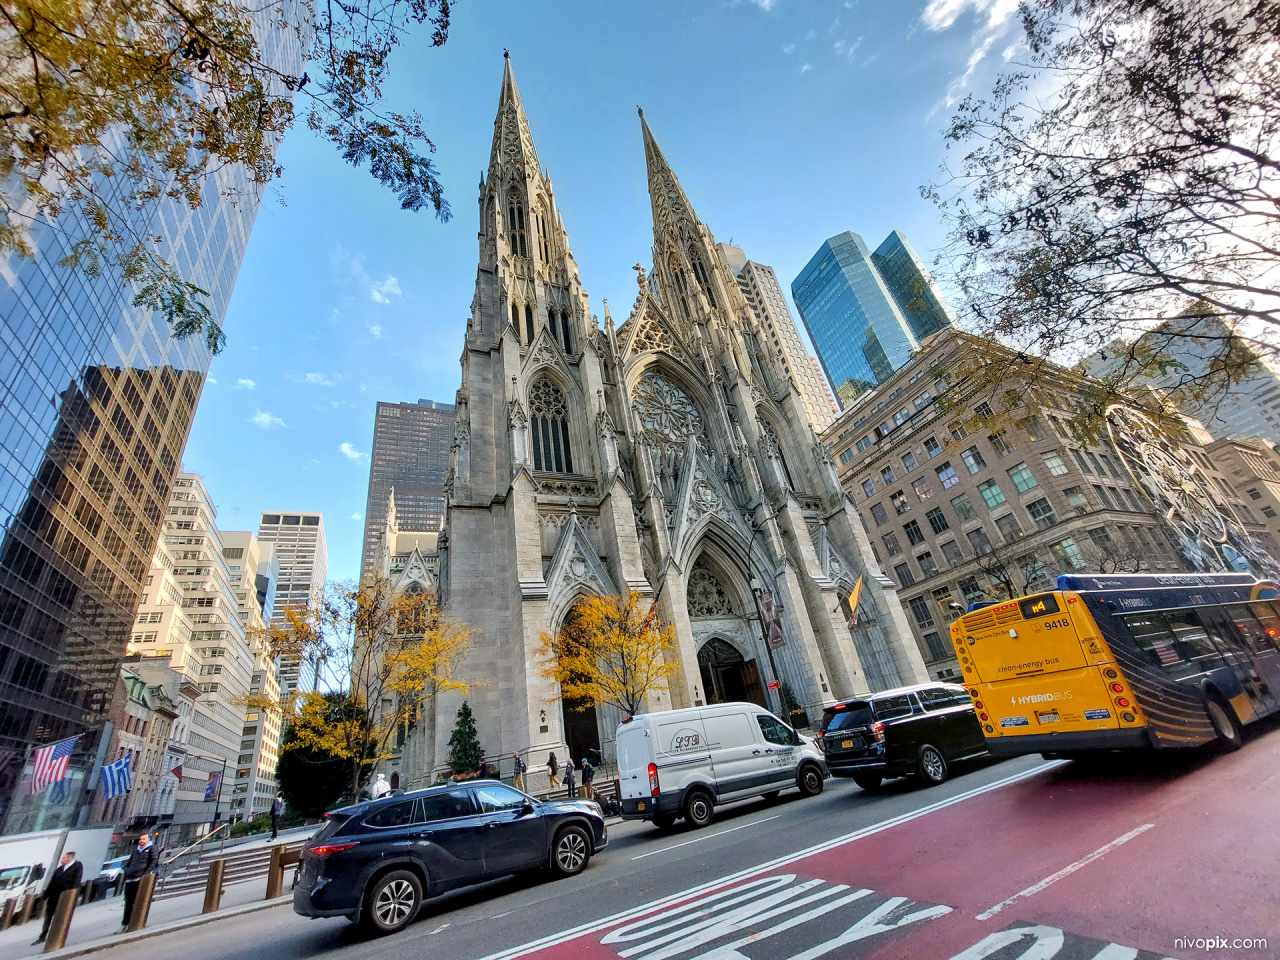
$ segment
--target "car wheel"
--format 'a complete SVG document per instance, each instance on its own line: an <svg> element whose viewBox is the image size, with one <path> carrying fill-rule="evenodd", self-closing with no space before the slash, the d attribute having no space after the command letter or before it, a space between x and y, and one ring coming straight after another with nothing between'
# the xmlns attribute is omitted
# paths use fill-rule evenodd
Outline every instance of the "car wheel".
<svg viewBox="0 0 1280 960"><path fill-rule="evenodd" d="M862 790L870 792L878 790L881 785L883 778L877 774L863 773L853 774L853 780Z"/></svg>
<svg viewBox="0 0 1280 960"><path fill-rule="evenodd" d="M656 813L650 818L656 828L662 831L670 830L674 826L676 819L676 815L669 813Z"/></svg>
<svg viewBox="0 0 1280 960"><path fill-rule="evenodd" d="M798 777L798 785L802 796L809 797L816 796L822 792L824 785L824 779L820 770L815 764L809 763L801 767Z"/></svg>
<svg viewBox="0 0 1280 960"><path fill-rule="evenodd" d="M369 890L366 896L362 918L366 926L373 932L379 934L389 934L401 930L415 918L422 901L422 886L417 876L408 870L394 870L378 878Z"/></svg>
<svg viewBox="0 0 1280 960"><path fill-rule="evenodd" d="M1217 692L1213 691L1209 693L1206 699L1206 709L1216 735L1216 743L1223 751L1236 751L1243 745L1242 730L1234 711Z"/></svg>
<svg viewBox="0 0 1280 960"><path fill-rule="evenodd" d="M919 749L917 771L918 775L930 785L936 785L945 782L948 777L948 770L946 761L941 752L934 746L927 744Z"/></svg>
<svg viewBox="0 0 1280 960"><path fill-rule="evenodd" d="M564 877L576 875L586 868L591 855L591 842L586 830L575 824L563 828L557 833L553 842L552 857L552 869L557 876Z"/></svg>
<svg viewBox="0 0 1280 960"><path fill-rule="evenodd" d="M704 827L712 822L714 814L714 803L712 797L703 790L696 790L686 799L684 814L686 821L692 826L696 828Z"/></svg>

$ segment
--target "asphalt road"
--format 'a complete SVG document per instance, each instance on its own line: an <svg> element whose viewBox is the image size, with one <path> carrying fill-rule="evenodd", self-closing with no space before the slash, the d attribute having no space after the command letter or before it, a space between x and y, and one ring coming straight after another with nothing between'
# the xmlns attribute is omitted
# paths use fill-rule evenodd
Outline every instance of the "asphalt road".
<svg viewBox="0 0 1280 960"><path fill-rule="evenodd" d="M750 801L719 809L711 827L661 834L644 822L613 826L608 846L579 877L555 881L532 875L502 880L430 902L412 927L393 937L369 940L342 920L306 920L281 907L139 942L128 947L128 960L261 960L449 957L462 960L526 957L603 960L782 960L831 956L921 960L1152 960L1163 957L1280 957L1280 730L1273 723L1236 754L1164 757L1104 765L1046 764L1037 757L967 766L941 787L924 789L911 782L893 782L874 795L847 781L829 780L823 795L805 800L792 791L773 802ZM1269 938L1270 948L1214 949L1196 938Z"/></svg>

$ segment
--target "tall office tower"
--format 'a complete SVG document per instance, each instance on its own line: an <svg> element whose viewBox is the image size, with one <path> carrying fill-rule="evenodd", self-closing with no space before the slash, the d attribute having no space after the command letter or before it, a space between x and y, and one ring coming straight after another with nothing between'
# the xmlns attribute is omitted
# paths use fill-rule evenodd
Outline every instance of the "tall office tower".
<svg viewBox="0 0 1280 960"><path fill-rule="evenodd" d="M179 833L168 841L189 839L217 816L227 818L234 795L233 780L246 720L242 698L249 694L262 645L246 635L246 624L257 622L240 616L241 570L231 568L240 564L216 524L216 510L200 475L181 472L175 481L164 525L144 587L127 650L131 669L150 684L165 684L170 670L180 672L199 691L188 722L172 725L168 753L182 765L180 782L169 765L162 773L157 796L165 798L165 808L156 811ZM206 788L212 775L220 779L212 802L205 800Z"/></svg>
<svg viewBox="0 0 1280 960"><path fill-rule="evenodd" d="M773 268L748 259L739 247L718 242L717 251L735 278L757 320L764 329L785 374L798 389L804 406L816 431L823 431L837 415L839 410L818 365L805 348Z"/></svg>
<svg viewBox="0 0 1280 960"><path fill-rule="evenodd" d="M273 546L260 543L253 533L246 531L230 531L223 534L223 552L236 593L239 616L246 629L246 636L254 660L249 693L253 696L260 696L273 705L278 704L280 696L276 658L272 655L263 632L270 615L278 569L278 563ZM256 704L244 710L242 734L234 775L228 770L228 779L232 781L231 816L241 818L267 813L277 790L276 772L282 728L282 712L276 705L269 709Z"/></svg>
<svg viewBox="0 0 1280 960"><path fill-rule="evenodd" d="M844 408L850 405L856 397L884 381L904 365L919 348L921 338L952 323L953 316L905 238L895 230L873 254L859 235L847 231L827 240L792 283L792 293L824 369Z"/></svg>
<svg viewBox="0 0 1280 960"><path fill-rule="evenodd" d="M447 473L456 417L454 405L421 399L416 404L379 402L376 409L366 511L361 570L376 559L375 544L385 525L388 497L394 488L398 523L401 530L419 532L438 531L443 523L445 504L444 481Z"/></svg>
<svg viewBox="0 0 1280 960"><path fill-rule="evenodd" d="M97 277L61 264L77 239L94 229L67 212L55 226L40 221L33 228L34 258L0 253L0 498L0 642L7 655L0 663L0 823L4 832L61 827L75 818L85 777L98 755L99 741L162 518L211 357L201 337L175 341L162 314L133 304L138 288L109 266ZM162 198L134 213L132 225L141 237L159 237L157 248L186 280L205 290L211 319L222 323L257 210L259 194L237 166L221 166L206 180L198 208ZM66 784L29 796L22 783L35 747L77 735ZM274 29L260 48L265 60L296 76L301 72L300 36L293 29Z"/></svg>
<svg viewBox="0 0 1280 960"><path fill-rule="evenodd" d="M322 515L318 513L265 511L261 515L258 537L259 541L273 546L279 566L279 579L271 621L277 624L284 623L284 611L290 607L305 607L324 592L327 572L327 551ZM295 658L281 657L277 667L281 697L313 690L316 682L315 676L302 676L301 663Z"/></svg>

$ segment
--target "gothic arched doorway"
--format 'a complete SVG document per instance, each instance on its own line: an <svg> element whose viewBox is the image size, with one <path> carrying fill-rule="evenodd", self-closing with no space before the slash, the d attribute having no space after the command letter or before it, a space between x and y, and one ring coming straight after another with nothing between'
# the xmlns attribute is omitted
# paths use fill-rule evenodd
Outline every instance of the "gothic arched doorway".
<svg viewBox="0 0 1280 960"><path fill-rule="evenodd" d="M718 637L712 637L699 649L697 657L707 702L712 704L717 703L747 701L766 706L755 660L747 660L733 645Z"/></svg>
<svg viewBox="0 0 1280 960"><path fill-rule="evenodd" d="M602 762L600 733L596 705L578 698L562 697L561 704L564 738L569 750L569 755L576 767L585 756L596 766ZM577 604L570 610L560 628L561 637L568 642L572 642L575 631L579 624Z"/></svg>

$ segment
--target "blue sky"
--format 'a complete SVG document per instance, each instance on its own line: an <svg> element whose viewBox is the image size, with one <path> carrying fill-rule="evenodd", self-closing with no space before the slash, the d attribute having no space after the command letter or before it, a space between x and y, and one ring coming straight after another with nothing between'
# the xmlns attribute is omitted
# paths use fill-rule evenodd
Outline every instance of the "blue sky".
<svg viewBox="0 0 1280 960"><path fill-rule="evenodd" d="M418 109L426 120L455 218L443 226L427 213L403 213L394 198L303 128L291 132L280 151L286 175L260 210L225 322L230 345L213 365L184 458L186 468L204 474L224 529L253 529L262 509L321 510L325 517L332 578L351 579L358 571L375 401L453 400L459 380L462 337L476 278L477 185L488 160L505 48L509 48L541 162L549 170L583 280L598 316L607 297L619 324L636 293L633 263L650 264L652 233L636 104L640 105L702 219L722 242L732 240L751 258L773 266L785 288L825 238L845 230L861 233L873 248L891 229L901 229L928 260L944 239L934 211L918 187L934 178L945 153L941 132L959 95L985 91L1017 33L1016 0L897 0L893 2L797 0L607 3L464 0L456 4L449 42L439 50L416 38L397 51L386 101L398 109Z"/></svg>

